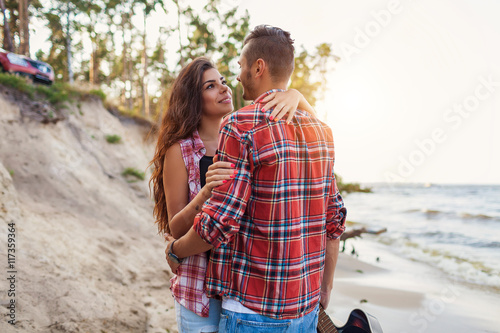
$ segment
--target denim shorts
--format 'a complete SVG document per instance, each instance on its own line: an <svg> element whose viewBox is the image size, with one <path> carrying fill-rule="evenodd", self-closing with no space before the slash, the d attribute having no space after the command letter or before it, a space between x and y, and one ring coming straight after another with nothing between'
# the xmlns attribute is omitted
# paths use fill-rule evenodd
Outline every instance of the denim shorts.
<svg viewBox="0 0 500 333"><path fill-rule="evenodd" d="M202 317L184 307L175 300L176 316L179 333L189 333L212 332L218 332L219 323L221 310L222 301L214 299L210 299L209 308L209 317Z"/></svg>
<svg viewBox="0 0 500 333"><path fill-rule="evenodd" d="M318 313L319 309L318 305L313 311L302 317L295 319L287 319L279 320L256 314L237 313L223 309L220 318L219 333L257 333L277 333L282 332L305 333L317 333Z"/></svg>

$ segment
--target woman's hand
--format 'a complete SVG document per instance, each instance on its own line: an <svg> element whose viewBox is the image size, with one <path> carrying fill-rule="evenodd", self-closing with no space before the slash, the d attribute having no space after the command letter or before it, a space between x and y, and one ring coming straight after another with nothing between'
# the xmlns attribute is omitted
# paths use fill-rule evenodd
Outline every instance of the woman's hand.
<svg viewBox="0 0 500 333"><path fill-rule="evenodd" d="M165 242L166 241L168 242L165 252L167 262L171 269L172 273L177 274L177 270L180 265L172 261L168 254L169 250L172 245L173 241L175 241L175 238L174 238L170 235L168 233L164 233Z"/></svg>
<svg viewBox="0 0 500 333"><path fill-rule="evenodd" d="M297 108L301 108L305 110L314 114L314 110L307 101L304 97L298 90L294 89L290 89L284 92L274 92L265 97L262 101L268 103L261 109L264 111L274 108L274 109L268 119L277 121L283 118L287 113L288 115L286 122L290 123L294 115Z"/></svg>
<svg viewBox="0 0 500 333"><path fill-rule="evenodd" d="M265 97L262 101L267 103L262 109L262 111L266 111L274 107L274 109L269 117L270 120L278 121L288 114L286 122L289 123L293 117L294 114L299 104L300 99L302 95L295 89L291 89L284 92L274 92Z"/></svg>
<svg viewBox="0 0 500 333"><path fill-rule="evenodd" d="M217 156L213 158L215 162L211 165L210 165L206 174L206 183L202 190L209 196L211 195L211 191L216 187L226 183L234 178L237 172L234 168L234 164L227 162L217 161Z"/></svg>

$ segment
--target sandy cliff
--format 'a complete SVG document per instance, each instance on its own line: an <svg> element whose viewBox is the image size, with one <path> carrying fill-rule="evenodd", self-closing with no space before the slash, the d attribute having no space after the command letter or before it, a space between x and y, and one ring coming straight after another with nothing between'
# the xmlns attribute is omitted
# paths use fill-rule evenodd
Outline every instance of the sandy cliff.
<svg viewBox="0 0 500 333"><path fill-rule="evenodd" d="M0 93L0 238L0 258L2 269L0 288L0 332L175 332L175 312L168 287L171 274L163 254L164 243L153 225L152 205L147 184L148 172L143 182L122 176L123 169L130 167L145 172L153 152L154 142L145 140L150 126L133 121L120 119L106 111L99 99L88 99L55 114L58 121L44 121L47 117L39 117L7 88L1 88ZM8 279L8 245L15 242L14 282L15 296L8 296L12 286ZM111 144L106 141L105 135L120 135L121 143ZM11 300L15 301L15 326L10 325L12 311ZM8 223L15 227L14 236L9 237Z"/></svg>

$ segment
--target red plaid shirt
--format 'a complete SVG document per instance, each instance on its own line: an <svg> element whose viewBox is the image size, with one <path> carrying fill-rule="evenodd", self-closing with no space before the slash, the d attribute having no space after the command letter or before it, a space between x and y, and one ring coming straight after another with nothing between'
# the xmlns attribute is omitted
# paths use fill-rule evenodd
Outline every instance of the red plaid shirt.
<svg viewBox="0 0 500 333"><path fill-rule="evenodd" d="M211 197L204 205L202 211L195 219L194 228L205 241L213 245L207 269L207 291L209 297L222 296L237 300L250 309L269 317L280 319L298 318L312 311L318 303L323 272L327 237L336 239L343 233L346 211L334 179L334 148L331 128L306 112L297 110L292 123L288 126L284 121L274 122L267 119L271 111L262 112L261 99L276 90L271 90L257 98L255 102L228 116L222 123L218 151L219 160L234 163L238 172L235 179L215 189Z"/></svg>

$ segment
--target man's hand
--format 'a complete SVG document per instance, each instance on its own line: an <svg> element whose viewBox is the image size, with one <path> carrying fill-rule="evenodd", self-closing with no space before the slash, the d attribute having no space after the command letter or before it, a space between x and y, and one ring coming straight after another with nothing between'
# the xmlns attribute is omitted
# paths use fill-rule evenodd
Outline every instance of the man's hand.
<svg viewBox="0 0 500 333"><path fill-rule="evenodd" d="M175 274L177 274L177 270L180 265L171 260L169 256L168 257L168 252L172 244L175 239L171 236L165 233L164 236L167 242L168 240L169 244L168 242L165 252L166 256L166 259L170 267L172 272Z"/></svg>
<svg viewBox="0 0 500 333"><path fill-rule="evenodd" d="M339 239L331 240L333 239L328 239L326 243L326 248L325 263L323 279L321 286L320 293L320 302L324 309L326 309L328 305L330 300L330 296L333 289L333 283L334 273L336 266L338 257L340 241Z"/></svg>
<svg viewBox="0 0 500 333"><path fill-rule="evenodd" d="M331 291L325 291L321 290L320 293L320 304L324 307L322 308L327 309L330 299Z"/></svg>

